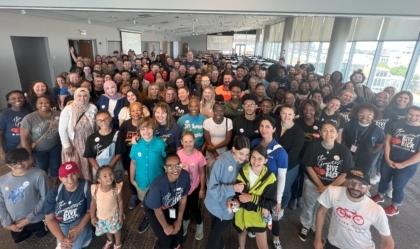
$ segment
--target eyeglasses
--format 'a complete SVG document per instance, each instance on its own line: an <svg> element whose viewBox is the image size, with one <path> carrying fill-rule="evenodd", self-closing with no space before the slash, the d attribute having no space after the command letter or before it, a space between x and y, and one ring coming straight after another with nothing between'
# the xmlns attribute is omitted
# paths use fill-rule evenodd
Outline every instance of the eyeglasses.
<svg viewBox="0 0 420 249"><path fill-rule="evenodd" d="M367 114L369 115L362 114L364 113L359 113L358 116L362 118L365 117L369 118L373 118L373 115Z"/></svg>
<svg viewBox="0 0 420 249"><path fill-rule="evenodd" d="M175 169L180 169L182 168L182 164L180 163L176 164L173 164L165 165L165 167L169 168L167 169L171 171Z"/></svg>
<svg viewBox="0 0 420 249"><path fill-rule="evenodd" d="M216 102L213 104L217 105L224 106L227 104L225 102L219 101L215 101Z"/></svg>
<svg viewBox="0 0 420 249"><path fill-rule="evenodd" d="M105 123L109 121L111 118L109 117L106 118L101 120L102 119L98 119L95 121L99 124Z"/></svg>
<svg viewBox="0 0 420 249"><path fill-rule="evenodd" d="M251 107L252 108L258 106L255 104L244 104L243 106L246 108Z"/></svg>
<svg viewBox="0 0 420 249"><path fill-rule="evenodd" d="M20 166L25 166L26 161L30 158L26 159L22 161L16 163L8 164L7 165L11 168L16 168Z"/></svg>
<svg viewBox="0 0 420 249"><path fill-rule="evenodd" d="M346 180L349 181L347 182L351 184L351 185L363 188L366 188L367 186L366 184L358 183L357 183L353 180L351 179Z"/></svg>

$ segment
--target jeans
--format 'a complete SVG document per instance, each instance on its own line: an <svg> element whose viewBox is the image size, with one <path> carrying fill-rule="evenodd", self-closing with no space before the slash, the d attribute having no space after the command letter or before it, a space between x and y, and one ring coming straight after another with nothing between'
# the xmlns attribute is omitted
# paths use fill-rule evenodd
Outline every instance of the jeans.
<svg viewBox="0 0 420 249"><path fill-rule="evenodd" d="M301 164L299 164L299 170L298 175L292 185L291 190L292 193L291 200L300 198L303 194L303 188L305 176L305 172L306 170L305 165Z"/></svg>
<svg viewBox="0 0 420 249"><path fill-rule="evenodd" d="M157 238L157 242L155 244L154 249L168 249L175 248L182 243L183 234L182 223L180 229L177 234L173 235L166 235L163 228L155 215L154 210L147 208L145 208L146 217ZM169 209L163 211L166 220L168 224L172 225L176 220L169 218ZM176 210L176 214L178 214L178 205L174 206Z"/></svg>
<svg viewBox="0 0 420 249"><path fill-rule="evenodd" d="M372 163L371 167L369 171L369 175L372 177L374 177L373 173L373 169L376 167L377 170L376 171L377 174L380 173L380 167L384 151L381 148L381 150L374 154L373 153L372 159Z"/></svg>
<svg viewBox="0 0 420 249"><path fill-rule="evenodd" d="M124 153L122 157L123 157L122 160L124 168L127 172L128 173L128 177L129 187L131 195L137 195L137 191L135 186L131 183L130 178L130 168L131 158L129 156L129 152L125 153Z"/></svg>
<svg viewBox="0 0 420 249"><path fill-rule="evenodd" d="M402 169L395 169L388 166L387 161L383 159L381 167L381 178L378 189L378 193L383 196L388 189L389 189L389 185L392 181L393 188L392 197L392 204L397 207L401 205L403 201L404 197L404 189L409 181L415 174L418 168L418 164L408 166Z"/></svg>
<svg viewBox="0 0 420 249"><path fill-rule="evenodd" d="M51 177L58 177L58 170L62 162L61 161L61 151L62 147L61 143L58 143L58 144L51 148L51 149L44 151L33 151L32 154L35 160L35 167L44 170L48 175L48 169Z"/></svg>
<svg viewBox="0 0 420 249"><path fill-rule="evenodd" d="M22 231L18 232L15 232L11 231L11 235L14 242L14 243L18 243L22 242L28 238L33 234L34 234L39 238L41 238L48 234L48 229L46 225L44 220L43 220L36 223L32 223L27 225L23 227Z"/></svg>
<svg viewBox="0 0 420 249"><path fill-rule="evenodd" d="M215 216L210 213L211 226L211 230L208 236L208 241L206 247L206 249L222 249L224 248L223 235L227 228L231 223L231 220L222 220L219 218Z"/></svg>
<svg viewBox="0 0 420 249"><path fill-rule="evenodd" d="M299 172L299 165L297 165L291 169L288 169L286 175L286 179L285 186L282 198L281 208L284 209L287 207L289 202L291 198L291 187Z"/></svg>
<svg viewBox="0 0 420 249"><path fill-rule="evenodd" d="M88 222L83 229L75 239L74 242L72 249L80 249L88 246L90 243L92 239L92 227L90 223L91 222ZM83 216L78 219L70 223L66 224L59 224L62 232L66 237L69 233L70 229L76 226L80 223L83 218ZM59 242L57 239L57 244L59 244Z"/></svg>
<svg viewBox="0 0 420 249"><path fill-rule="evenodd" d="M316 231L315 223L316 215L317 210L319 206L318 200L317 200L320 194L316 192L317 187L310 179L306 178L305 177L304 185L303 190L304 188L303 195L303 206L302 211L300 217L300 219L302 226L308 229L312 229L312 231Z"/></svg>

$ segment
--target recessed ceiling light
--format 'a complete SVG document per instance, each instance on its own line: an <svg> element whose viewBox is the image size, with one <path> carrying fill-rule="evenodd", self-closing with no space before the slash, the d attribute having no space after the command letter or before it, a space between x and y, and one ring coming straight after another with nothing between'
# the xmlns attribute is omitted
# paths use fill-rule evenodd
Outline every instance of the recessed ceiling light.
<svg viewBox="0 0 420 249"><path fill-rule="evenodd" d="M192 14L189 14L189 16L192 16Z"/></svg>
<svg viewBox="0 0 420 249"><path fill-rule="evenodd" d="M220 15L219 18L222 18L224 16Z"/></svg>
<svg viewBox="0 0 420 249"><path fill-rule="evenodd" d="M115 19L119 19L115 16L111 16L110 18Z"/></svg>
<svg viewBox="0 0 420 249"><path fill-rule="evenodd" d="M175 16L174 18L179 18L179 16Z"/></svg>

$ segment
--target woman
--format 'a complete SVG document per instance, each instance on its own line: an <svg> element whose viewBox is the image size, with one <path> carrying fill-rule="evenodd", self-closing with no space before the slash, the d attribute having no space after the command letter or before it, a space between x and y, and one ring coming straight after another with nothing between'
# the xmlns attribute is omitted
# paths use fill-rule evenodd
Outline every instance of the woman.
<svg viewBox="0 0 420 249"><path fill-rule="evenodd" d="M91 69L90 66L84 66L83 69L84 75L84 79L88 80L90 82L94 81L93 80L91 73Z"/></svg>
<svg viewBox="0 0 420 249"><path fill-rule="evenodd" d="M251 76L248 82L248 89L244 92L247 93L251 93L255 94L255 90L258 83L259 83L259 79L257 77L253 76L252 78Z"/></svg>
<svg viewBox="0 0 420 249"><path fill-rule="evenodd" d="M345 126L345 121L343 117L338 114L338 110L340 109L341 103L341 99L337 97L332 97L327 101L326 106L322 111L319 120L322 122L326 120L330 120L334 122L338 128L338 132L337 141L339 143L341 143L342 139L342 132Z"/></svg>
<svg viewBox="0 0 420 249"><path fill-rule="evenodd" d="M324 75L325 81L328 85L330 81L331 74L328 73Z"/></svg>
<svg viewBox="0 0 420 249"><path fill-rule="evenodd" d="M310 90L311 92L315 90L319 90L319 85L317 80L315 79L308 81L310 85Z"/></svg>
<svg viewBox="0 0 420 249"><path fill-rule="evenodd" d="M117 86L115 82L111 81L106 81L104 84L104 88L105 94L101 95L97 102L95 104L98 110L106 110L111 114L112 120L112 126L117 129L119 126L118 115L123 107L124 107L126 100L125 96L122 94L117 92Z"/></svg>
<svg viewBox="0 0 420 249"><path fill-rule="evenodd" d="M401 119L389 125L387 131L384 152L384 159L382 160L381 171L381 178L379 183L378 194L372 197L372 200L377 203L384 202L384 196L390 186L391 181L393 186L392 197L392 204L383 209L388 216L392 216L399 213L399 208L402 204L404 197L404 189L412 177L416 174L419 161L420 135L420 108L416 106L410 106L408 109L408 113L406 119Z"/></svg>
<svg viewBox="0 0 420 249"><path fill-rule="evenodd" d="M295 93L291 91L286 91L284 99L283 105L288 105L293 106L296 111L296 113L294 114L298 115L297 111L299 107L299 100L296 93ZM281 110L280 108L279 112Z"/></svg>
<svg viewBox="0 0 420 249"><path fill-rule="evenodd" d="M26 97L26 101L32 111L36 111L37 109L37 99L42 96L46 96L48 98L53 100L53 102L51 102L51 108L58 110L58 106L53 94L50 92L48 87L46 83L42 81L33 81L31 85L27 95Z"/></svg>
<svg viewBox="0 0 420 249"><path fill-rule="evenodd" d="M338 95L341 93L344 83L342 82L343 80L343 76L341 72L340 71L337 71L333 72L330 78L330 83L328 83L332 86L333 90L333 94Z"/></svg>
<svg viewBox="0 0 420 249"><path fill-rule="evenodd" d="M61 143L63 147L61 155L62 162L66 162L73 161L79 166L80 178L88 180L92 182L93 178L91 168L87 159L83 157L87 138L94 132L95 124L95 116L97 112L97 109L95 105L89 103L89 93L86 88L77 88L74 95L75 97L72 104L66 106L61 113L59 124L59 131Z"/></svg>
<svg viewBox="0 0 420 249"><path fill-rule="evenodd" d="M280 116L280 108L283 103L284 103L284 99L286 91L287 91L286 88L280 87L279 87L276 92L274 101L275 105L275 107L273 109L273 113L277 115L278 116Z"/></svg>
<svg viewBox="0 0 420 249"><path fill-rule="evenodd" d="M223 235L233 219L233 213L227 212L227 205L235 195L235 193L241 193L244 189L244 183L236 183L236 178L240 169L245 164L249 157L250 151L250 142L248 138L244 136L238 136L234 138L233 143L232 150L224 152L214 164L210 177L209 183L207 187L207 194L204 202L206 207L210 214L211 230L208 237L206 249L224 249Z"/></svg>
<svg viewBox="0 0 420 249"><path fill-rule="evenodd" d="M292 79L290 83L290 91L294 93L300 92L299 91L299 87L300 81L299 83L298 79ZM299 76L301 75L296 75ZM296 76L295 78L297 78Z"/></svg>
<svg viewBox="0 0 420 249"><path fill-rule="evenodd" d="M326 77L319 77L318 79L319 87L322 87L328 83L325 82L327 82L325 78Z"/></svg>
<svg viewBox="0 0 420 249"><path fill-rule="evenodd" d="M120 73L116 73L115 75L114 73L113 80L117 85L118 87L118 91L119 90L121 85L123 81L122 75Z"/></svg>
<svg viewBox="0 0 420 249"><path fill-rule="evenodd" d="M195 96L200 99L202 99L202 96L204 89L205 88L209 86L210 86L210 78L206 75L202 76L201 74L194 74L196 75L192 76L191 81L196 83L192 86L191 85L190 91L191 95Z"/></svg>
<svg viewBox="0 0 420 249"><path fill-rule="evenodd" d="M143 78L142 77L144 76L140 75L139 74L138 78L131 78L130 83L132 89L134 89L138 90L140 94L139 95L140 98L139 98L138 102L142 102L147 96L147 90L149 89L144 89L142 84L139 82L142 82Z"/></svg>
<svg viewBox="0 0 420 249"><path fill-rule="evenodd" d="M282 210L280 216L282 218L284 210L288 205L291 197L291 187L299 172L300 154L299 154L303 146L304 142L304 131L297 125L294 122L295 115L296 111L294 107L288 104L282 106L280 113L281 120L281 124L279 128L276 132L276 139L281 146L285 149L288 154L288 169L286 175L285 187L284 190L281 205Z"/></svg>
<svg viewBox="0 0 420 249"><path fill-rule="evenodd" d="M176 101L177 97L176 90L174 88L170 87L168 87L165 92L164 97L164 102L166 103L170 106L172 106L172 104Z"/></svg>
<svg viewBox="0 0 420 249"><path fill-rule="evenodd" d="M395 87L391 86L388 86L384 88L383 91L389 94L389 99L393 99L393 98L397 91Z"/></svg>
<svg viewBox="0 0 420 249"><path fill-rule="evenodd" d="M311 86L311 90L319 89L318 88L318 82L316 78L316 74L314 73L309 73L307 76L307 80L310 84ZM315 80L317 82L312 82Z"/></svg>
<svg viewBox="0 0 420 249"><path fill-rule="evenodd" d="M143 106L147 107L149 113L153 114L154 110L155 107L157 103L163 100L159 95L159 90L157 85L155 84L149 86L148 95L142 102Z"/></svg>
<svg viewBox="0 0 420 249"><path fill-rule="evenodd" d="M299 93L297 95L299 102L301 102L307 99L310 93L310 86L308 82L306 81L302 81L299 85Z"/></svg>
<svg viewBox="0 0 420 249"><path fill-rule="evenodd" d="M256 236L256 242L259 249L268 249L266 232L267 228L267 224L264 218L269 216L269 210L275 209L276 203L276 191L278 183L275 176L265 165L268 159L267 151L265 147L258 144L251 151L250 162L245 165L241 168L237 177L237 181L244 184L246 186L235 201L240 204L239 210L235 213L234 222L234 226L239 233L239 249L245 249L246 239L247 232L254 232ZM281 248L280 243L277 244L276 248Z"/></svg>
<svg viewBox="0 0 420 249"><path fill-rule="evenodd" d="M107 81L111 81L112 79L112 78L111 74L105 74L104 79L105 83Z"/></svg>
<svg viewBox="0 0 420 249"><path fill-rule="evenodd" d="M318 119L320 115L321 111L319 104L315 100L307 99L301 105L299 111L301 117L294 122L305 132L305 137L303 146L300 152L300 158L302 158L305 153L307 148L312 141L319 140L320 136L320 128L322 123ZM288 207L293 210L298 206L302 208L302 195L305 170L305 165L300 163L298 176L292 186L292 197Z"/></svg>
<svg viewBox="0 0 420 249"><path fill-rule="evenodd" d="M6 99L8 103L7 108L0 113L0 160L4 160L6 153L20 146L21 142L20 135L20 130L22 119L32 111L24 108L25 100L24 93L19 90L15 90L6 94Z"/></svg>
<svg viewBox="0 0 420 249"><path fill-rule="evenodd" d="M91 193L91 183L86 180L78 178L79 172L77 164L73 162L64 162L59 169L59 176L61 184L56 186L48 192L43 207L43 211L45 214L45 221L49 229L57 241L57 248L70 248L79 249L88 247L92 239L92 227L90 223L91 217L90 213Z"/></svg>
<svg viewBox="0 0 420 249"><path fill-rule="evenodd" d="M401 91L394 95L394 96L391 100L388 106L390 109L397 113L398 117L398 119L402 119L406 117L408 112L408 107L412 106L413 104L413 95L411 92L407 91Z"/></svg>
<svg viewBox="0 0 420 249"><path fill-rule="evenodd" d="M313 99L313 100L317 101L320 106L321 110L322 109L326 106L323 101L323 94L321 90L317 89L310 92L312 93L309 95L309 99Z"/></svg>
<svg viewBox="0 0 420 249"><path fill-rule="evenodd" d="M175 101L171 106L171 114L174 118L176 122L180 117L181 117L186 114L189 113L188 107L189 99L189 90L185 87L182 87L178 88L178 101Z"/></svg>
<svg viewBox="0 0 420 249"><path fill-rule="evenodd" d="M342 103L340 108L338 111L339 115L343 117L345 120L345 122L348 122L350 120L349 115L351 111L356 104L354 101L356 97L356 95L354 92L347 90L343 90L339 96L340 100L341 98L341 103Z"/></svg>
<svg viewBox="0 0 420 249"><path fill-rule="evenodd" d="M364 103L366 102L365 98L364 98L360 96L358 96L358 95L355 90L356 90L356 86L353 82L349 81L351 82L347 82L343 87L343 90L347 90L355 93L356 97L354 101L357 104Z"/></svg>
<svg viewBox="0 0 420 249"><path fill-rule="evenodd" d="M353 158L353 162L360 168L367 172L371 172L373 155L381 150L385 141L385 133L372 121L381 119L382 113L373 105L369 103L364 103L355 106L349 114L350 121L346 123L346 125L343 131L343 136L342 143L352 152Z"/></svg>
<svg viewBox="0 0 420 249"><path fill-rule="evenodd" d="M134 89L130 89L127 93L127 97L126 95L127 100L125 105L121 110L119 114L118 113L119 125L120 125L125 121L131 119L129 107L132 103L139 102L140 97L138 91ZM150 114L147 108L147 107L141 105L142 111L141 116L144 117L150 116Z"/></svg>
<svg viewBox="0 0 420 249"><path fill-rule="evenodd" d="M244 85L240 82L236 81L232 81L229 85L229 90L231 95L231 99L225 102L226 103L225 114L226 117L231 119L232 120L244 113L244 109L242 105L241 97L241 93L242 93L244 89Z"/></svg>
<svg viewBox="0 0 420 249"><path fill-rule="evenodd" d="M150 187L148 192L146 193L144 201L144 209L146 213L146 216L157 238L155 248L180 248L183 240L183 231L182 227L183 215L187 201L187 195L190 189L190 178L188 172L182 169L182 165L179 157L176 155L168 155L165 160L165 173L157 177Z"/></svg>
<svg viewBox="0 0 420 249"><path fill-rule="evenodd" d="M62 148L58 131L60 112L56 110L52 110L51 107L54 100L46 96L42 96L37 98L36 105L37 111L27 115L23 119L21 125L20 135L22 147L26 149L31 154L30 163L34 165L34 166L43 170L48 174L48 169L54 185L57 183L58 171L58 167L61 163L61 148Z"/></svg>
<svg viewBox="0 0 420 249"><path fill-rule="evenodd" d="M97 100L99 98L96 98L93 92L92 83L86 80L85 80L81 83L80 87L86 88L87 89L90 96L88 102L94 104ZM73 97L75 96L73 93Z"/></svg>
<svg viewBox="0 0 420 249"><path fill-rule="evenodd" d="M336 142L338 134L337 126L330 120L326 120L320 127L320 132L322 140L316 140L309 145L302 159L302 164L306 167L307 175L305 178L303 186L303 208L300 216L301 228L299 234L301 240L306 241L309 230L316 231L315 222L317 210L319 206L317 199L318 197L329 185L334 186L341 186L345 181L345 177L348 169L352 167L351 160L351 155L348 149L344 146Z"/></svg>
<svg viewBox="0 0 420 249"><path fill-rule="evenodd" d="M327 100L331 97L333 96L332 89L331 85L327 84L326 84L321 87L321 90L323 94L323 100L326 105Z"/></svg>
<svg viewBox="0 0 420 249"><path fill-rule="evenodd" d="M182 130L176 122L171 114L170 107L164 102L160 102L156 104L154 109L153 116L157 122L158 126L156 130L156 136L160 138L165 141L169 148L176 149L181 148L180 137Z"/></svg>
<svg viewBox="0 0 420 249"><path fill-rule="evenodd" d="M142 68L141 73L145 75L146 74L149 72L149 66L146 64L142 66Z"/></svg>
<svg viewBox="0 0 420 249"><path fill-rule="evenodd" d="M275 127L277 127L279 126L281 122L280 117L279 115L275 115L272 111L274 106L274 102L269 98L265 98L260 104L260 108L259 112L262 118L263 117L272 117L275 121Z"/></svg>
<svg viewBox="0 0 420 249"><path fill-rule="evenodd" d="M288 169L288 156L286 150L280 146L274 137L276 130L276 125L275 120L271 117L263 117L260 124L259 129L260 135L261 133L261 138L254 139L251 144L251 147L258 145L262 146L267 150L268 160L265 164L269 170L269 171L273 173L277 180L276 188L277 192L276 199L276 204L270 210L272 214L273 221L272 228L273 240L274 248L278 249L282 247L280 246L279 233L279 220L280 216L282 199L285 186L287 167Z"/></svg>
<svg viewBox="0 0 420 249"><path fill-rule="evenodd" d="M264 99L265 97L266 99L266 90L264 84L260 83L258 83L255 88L255 95L257 96L258 100L258 104L260 104Z"/></svg>
<svg viewBox="0 0 420 249"><path fill-rule="evenodd" d="M200 113L206 117L206 118L210 118L213 117L214 113L213 112L213 108L215 101L215 95L213 87L209 86L205 87L207 88L204 88L202 96L200 103Z"/></svg>
<svg viewBox="0 0 420 249"><path fill-rule="evenodd" d="M131 84L128 82L125 81L120 85L119 89L119 93L124 94L122 95L126 95L128 90L132 89L131 88Z"/></svg>
<svg viewBox="0 0 420 249"><path fill-rule="evenodd" d="M178 77L175 81L175 85L174 89L177 91L178 89L186 86L184 79L182 77Z"/></svg>
<svg viewBox="0 0 420 249"><path fill-rule="evenodd" d="M65 87L66 83L66 81L65 77L61 76L57 76L56 79L56 83L52 90L55 99L58 103L60 100L60 94L61 88Z"/></svg>

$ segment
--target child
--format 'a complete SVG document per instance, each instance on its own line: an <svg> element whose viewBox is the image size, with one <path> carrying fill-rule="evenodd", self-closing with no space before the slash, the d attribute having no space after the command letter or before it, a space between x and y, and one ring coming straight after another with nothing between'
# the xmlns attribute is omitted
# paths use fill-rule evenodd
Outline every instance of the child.
<svg viewBox="0 0 420 249"><path fill-rule="evenodd" d="M92 198L91 205L91 223L96 229L95 235L100 236L106 233L107 241L103 248L108 249L114 243L113 249L120 249L122 245L121 242L121 229L123 222L123 203L121 190L122 188L123 182L117 183L114 180L113 170L108 164L98 169L96 176L98 184L92 184L91 187Z"/></svg>
<svg viewBox="0 0 420 249"><path fill-rule="evenodd" d="M86 141L85 151L83 156L88 159L93 168L93 178L95 178L97 169L104 165L108 165L112 167L114 172L114 177L117 182L122 181L124 168L120 159L125 150L124 141L119 134L119 130L113 130L111 127L112 118L110 114L107 110L99 110L96 115L95 121L99 128L99 130L88 137Z"/></svg>
<svg viewBox="0 0 420 249"><path fill-rule="evenodd" d="M145 195L155 178L164 172L164 159L166 156L165 148L167 145L163 140L155 136L156 126L156 121L149 117L143 117L138 124L138 134L140 134L140 139L132 146L130 154L131 161L130 166L130 181L136 188L137 192L137 196L140 201L143 201ZM141 223L138 229L138 233L142 234L148 229L149 225L147 218L145 218Z"/></svg>
<svg viewBox="0 0 420 249"><path fill-rule="evenodd" d="M202 150L202 147L204 143L203 127L203 123L206 118L205 117L205 116L199 113L199 101L196 97L192 97L189 102L188 105L189 113L179 118L177 122L183 131L188 130L193 132L195 136L195 142L194 147L199 150Z"/></svg>
<svg viewBox="0 0 420 249"><path fill-rule="evenodd" d="M74 99L74 95L75 91L79 86L80 88L80 84L76 83L69 82L67 85L67 89L69 93L70 94L66 96L63 102L63 110L64 108L64 107L72 103Z"/></svg>
<svg viewBox="0 0 420 249"><path fill-rule="evenodd" d="M177 155L178 155L181 161L183 169L190 173L190 189L188 193L187 200L186 208L184 212L183 219L183 236L186 236L188 228L190 222L189 217L190 211L192 212L195 218L197 224L197 228L195 236L195 240L201 240L203 237L203 226L200 207L198 207L199 199L204 199L205 193L205 185L206 177L205 170L206 162L203 154L194 147L194 143L195 139L194 134L190 131L184 131L181 137L181 141L183 148L177 151Z"/></svg>
<svg viewBox="0 0 420 249"><path fill-rule="evenodd" d="M106 81L104 84L104 88L105 94L101 95L96 104L98 110L108 110L111 115L112 119L112 127L118 129L119 125L118 115L123 107L124 107L126 100L125 96L123 94L119 93L118 92L117 86L115 82L113 81Z"/></svg>
<svg viewBox="0 0 420 249"><path fill-rule="evenodd" d="M262 216L267 216L269 212L277 203L276 197L277 185L277 181L275 176L265 165L268 160L267 149L259 143L251 151L250 162L245 165L241 168L237 177L237 181L245 184L243 191L238 196L240 206L239 210L235 213L234 220L234 225L238 232L240 232L239 241L240 249L245 249L245 246L247 231L254 232L256 235L256 240L258 248L268 248L266 232L267 225Z"/></svg>

